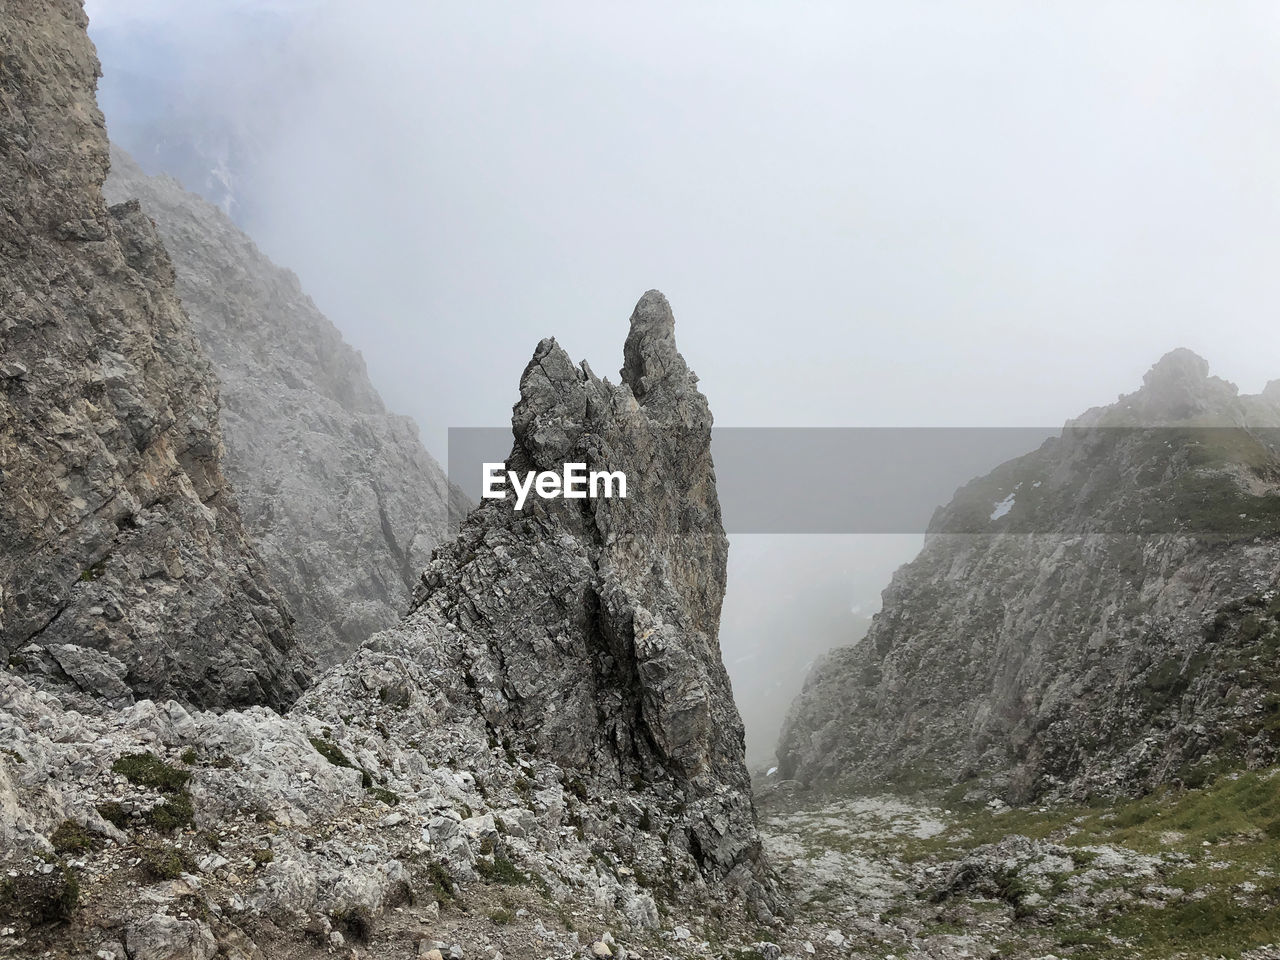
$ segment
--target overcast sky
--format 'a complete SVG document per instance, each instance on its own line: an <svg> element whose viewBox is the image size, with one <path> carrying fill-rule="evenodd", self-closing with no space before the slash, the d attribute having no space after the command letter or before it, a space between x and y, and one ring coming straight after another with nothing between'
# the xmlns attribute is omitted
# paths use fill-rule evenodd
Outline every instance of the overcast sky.
<svg viewBox="0 0 1280 960"><path fill-rule="evenodd" d="M252 177L239 218L274 259L289 267L364 357L390 406L417 417L430 448L443 458L445 428L507 423L520 372L539 338L552 335L601 374L616 375L629 312L644 289L662 288L676 309L678 339L722 425L1052 425L1136 387L1148 366L1173 346L1191 346L1249 393L1280 374L1280 176L1280 8L1269 2L644 3L375 0L353 3L205 0L90 0L91 30L104 52L104 104L124 80L252 143ZM113 127L140 101L132 93L107 111Z"/></svg>
<svg viewBox="0 0 1280 960"><path fill-rule="evenodd" d="M1280 374L1280 327L1274 320L1280 273L1280 8L1270 3L613 3L229 2L225 0L90 0L94 33L160 28L177 56L158 65L130 60L130 45L112 44L103 87L121 70L159 73L170 97L198 93L204 109L235 115L260 138L264 197L248 218L255 238L302 282L366 358L393 407L415 414L438 452L444 427L506 423L519 373L540 336L552 335L602 373L616 374L629 308L647 287L662 288L674 302L680 341L724 425L1050 425L1135 387L1149 364L1173 346L1190 345L1250 392Z"/></svg>

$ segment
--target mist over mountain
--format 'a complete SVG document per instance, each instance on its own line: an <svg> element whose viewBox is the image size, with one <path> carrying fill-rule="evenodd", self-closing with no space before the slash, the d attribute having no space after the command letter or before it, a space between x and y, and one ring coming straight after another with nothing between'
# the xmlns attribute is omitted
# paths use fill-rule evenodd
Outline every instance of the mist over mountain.
<svg viewBox="0 0 1280 960"><path fill-rule="evenodd" d="M224 213L185 191L170 177L147 177L126 153L113 147L105 194L114 201L140 200L144 214L153 218L175 264L176 290L221 383L221 420L227 445L226 470L239 491L242 516L297 623L297 633L310 655L327 667L347 657L371 634L397 623L434 548L448 538L467 505L422 445L416 423L387 411L360 358L304 293L294 275L273 265Z"/></svg>
<svg viewBox="0 0 1280 960"><path fill-rule="evenodd" d="M1280 956L1280 395L1275 348L1278 129L1264 121L1280 90L1280 18L1265 4L989 5L877 4L425 5L407 0L4 0L0 14L0 957L114 960L511 960L1159 960ZM508 493L466 502L484 462Z"/></svg>
<svg viewBox="0 0 1280 960"><path fill-rule="evenodd" d="M513 11L495 2L455 8L389 0L367 4L93 0L90 33L102 45L104 109L112 135L152 174L156 143L194 144L206 135L233 146L239 224L274 261L296 272L319 307L364 356L389 408L413 416L440 460L449 426L504 426L528 331L555 336L598 369L611 368L613 347L601 321L639 286L659 285L693 317L681 345L718 405L720 426L1054 426L1099 398L1116 398L1153 359L1179 343L1214 358L1224 375L1255 393L1273 374L1257 345L1277 343L1257 320L1279 291L1265 263L1279 233L1272 177L1280 141L1249 107L1280 85L1272 52L1273 15L1255 4L1209 10L1142 2L1095 14L1065 6L1030 11L939 9L931 3L824 5L791 12L767 3L697 9L667 2L626 11L562 4ZM191 146L199 161L164 168L197 193L218 160Z"/></svg>
<svg viewBox="0 0 1280 960"><path fill-rule="evenodd" d="M789 717L779 748L780 776L828 786L928 780L1019 803L1055 795L1076 799L1149 792L1164 783L1203 784L1217 768L1266 766L1276 761L1274 657L1280 563L1280 409L1274 384L1258 395L1240 395L1235 385L1209 374L1207 361L1184 349L1170 352L1149 370L1140 389L1069 422L1060 437L962 487L935 517L921 555L895 574L875 623L863 641L834 653L813 672Z"/></svg>
<svg viewBox="0 0 1280 960"><path fill-rule="evenodd" d="M138 697L179 698L198 707L289 705L306 683L306 653L297 650L288 613L241 522L234 494L224 472L217 385L175 292L173 267L153 224L135 203L108 207L101 192L108 165L106 135L92 92L97 66L78 5L62 4L44 13L26 5L6 13L3 154L3 331L0 466L5 490L0 518L0 641L8 667L123 706Z"/></svg>

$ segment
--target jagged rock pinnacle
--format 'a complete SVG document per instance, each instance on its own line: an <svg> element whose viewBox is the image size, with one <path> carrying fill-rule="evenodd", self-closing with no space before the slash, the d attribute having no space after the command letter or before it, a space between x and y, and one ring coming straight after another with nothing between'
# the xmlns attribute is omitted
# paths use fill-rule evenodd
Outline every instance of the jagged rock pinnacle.
<svg viewBox="0 0 1280 960"><path fill-rule="evenodd" d="M620 374L622 381L630 387L635 398L642 403L659 382L674 374L687 374L687 367L676 348L674 336L674 316L667 298L658 290L650 290L643 295L636 305L630 319L630 331L624 345L624 362Z"/></svg>
<svg viewBox="0 0 1280 960"><path fill-rule="evenodd" d="M1182 420L1204 414L1219 412L1223 405L1232 401L1239 392L1235 386L1220 378L1210 376L1208 361L1187 348L1178 348L1166 354L1150 368L1143 378L1143 386L1132 398L1135 408L1146 423Z"/></svg>
<svg viewBox="0 0 1280 960"><path fill-rule="evenodd" d="M555 470L568 461L627 475L630 489L626 499L531 500L518 512L509 500L488 500L468 518L456 543L444 548L424 575L417 607L402 630L431 647L429 662L455 665L471 682L450 691L457 709L471 716L480 711L487 725L515 743L536 742L543 754L579 772L589 784L630 783L637 798L681 797L677 804L662 808L707 881L738 883L748 899L768 909L767 874L753 823L741 725L720 655L717 635L729 547L722 526L710 450L710 412L674 342L672 309L663 295L650 290L635 307L624 349L623 384L613 386L572 361L554 340L542 340L524 372L512 419L514 445L507 468Z"/></svg>

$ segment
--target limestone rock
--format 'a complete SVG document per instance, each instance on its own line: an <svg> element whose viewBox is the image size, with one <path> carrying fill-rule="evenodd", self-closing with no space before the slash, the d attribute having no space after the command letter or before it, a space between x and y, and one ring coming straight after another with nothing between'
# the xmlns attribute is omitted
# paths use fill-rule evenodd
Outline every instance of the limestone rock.
<svg viewBox="0 0 1280 960"><path fill-rule="evenodd" d="M419 656L466 680L445 688L451 710L478 716L519 752L536 752L580 773L585 793L627 785L675 813L679 836L706 878L740 883L762 898L765 876L744 761L743 730L719 651L717 636L728 545L721 522L710 450L711 413L674 341L674 317L664 295L650 290L632 313L620 385L596 377L585 364L575 365L554 340L541 341L523 375L513 418L514 443L508 470L560 470L565 462L585 462L588 471L622 471L628 479L627 498L530 499L517 511L513 499L487 501L468 517L457 540L440 550L422 580L414 611L402 625L371 642L370 650L389 649L405 641L426 648Z"/></svg>
<svg viewBox="0 0 1280 960"><path fill-rule="evenodd" d="M388 412L369 379L363 360L303 291L295 274L274 265L226 215L167 176L148 177L127 154L113 146L106 195L113 200L139 199L144 213L152 218L174 264L177 292L221 384L221 425L226 444L224 470L235 486L244 522L295 619L299 643L324 666L336 663L376 631L392 626L406 612L411 592L434 547L452 535L449 511L463 512L463 499L421 444L414 421Z"/></svg>
<svg viewBox="0 0 1280 960"><path fill-rule="evenodd" d="M173 942L204 950L200 927L154 920L155 906L203 896L221 913L215 936L223 952L251 935L228 917L263 918L288 942L367 942L430 892L442 902L453 885L538 884L535 899L586 909L621 930L652 931L665 919L698 911L742 918L752 932L780 906L756 829L737 717L715 639L727 545L720 524L709 446L710 413L665 328L646 343L645 313L670 310L654 292L641 301L632 330L645 401L570 364L549 340L538 347L515 412L513 467L581 457L594 468L626 469L630 483L626 500L535 500L517 512L512 500L485 502L427 570L414 613L317 679L284 716L262 707L216 713L146 699L113 708L93 697L69 706L21 677L0 672L0 867L28 873L47 864L54 832L69 819L124 847L125 856L89 857L88 916L107 916L159 956ZM160 844L199 845L181 879L136 901L135 858ZM50 668L110 677L110 664L58 646ZM440 919L440 903L420 913ZM214 836L216 850L195 838Z"/></svg>
<svg viewBox="0 0 1280 960"><path fill-rule="evenodd" d="M66 676L118 699L113 662L124 665L122 683L139 696L179 697L196 705L287 704L297 696L304 676L286 661L293 642L288 615L245 534L223 470L217 387L175 294L172 266L150 221L134 202L108 207L101 190L107 167L107 140L93 92L98 63L85 33L85 15L78 2L15 0L0 18L0 45L5 50L0 87L0 276L0 485L0 647L7 658L29 645L65 651L68 645L104 654L96 668L81 655Z"/></svg>
<svg viewBox="0 0 1280 960"><path fill-rule="evenodd" d="M1190 351L1175 351L1152 368L1140 390L1069 423L1060 437L966 485L936 514L921 555L896 573L865 641L833 653L815 668L790 714L779 748L780 775L824 787L880 788L887 782L978 787L1009 799L1141 792L1163 783L1199 784L1216 767L1273 763L1280 745L1273 733L1271 685L1279 679L1273 650L1280 639L1280 409L1263 397L1243 397Z"/></svg>
<svg viewBox="0 0 1280 960"><path fill-rule="evenodd" d="M779 904L754 822L741 728L716 641L727 550L716 493L707 403L675 346L671 310L661 293L647 293L633 313L620 385L609 384L544 340L525 373L513 418L512 469L556 468L568 458L629 475L626 499L486 502L426 567L409 617L375 636L299 696L286 615L244 533L222 470L215 385L173 291L173 270L151 223L135 202L107 209L100 192L108 155L91 88L96 68L79 3L19 1L3 8L0 68L0 243L15 264L0 274L4 347L0 439L5 494L0 521L2 636L14 670L0 670L0 870L10 936L41 955L71 955L119 939L131 957L307 955L330 946L395 957L424 942L423 921L476 930L462 898L524 894L508 930L488 930L512 954L580 955L586 944L547 911L590 914L621 935L680 920L701 931L735 919L753 934ZM340 350L332 382L345 412L332 429L377 434L379 410ZM448 946L449 956L491 955L472 939ZM620 958L628 949L607 934L600 939Z"/></svg>
<svg viewBox="0 0 1280 960"><path fill-rule="evenodd" d="M125 945L131 960L212 960L218 953L217 942L207 925L199 921L179 919L159 913L131 924L126 930Z"/></svg>

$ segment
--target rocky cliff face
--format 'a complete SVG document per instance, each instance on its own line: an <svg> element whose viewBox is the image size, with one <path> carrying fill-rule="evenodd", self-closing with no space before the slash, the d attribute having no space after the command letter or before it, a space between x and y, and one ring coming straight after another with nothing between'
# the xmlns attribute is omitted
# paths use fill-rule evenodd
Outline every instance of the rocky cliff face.
<svg viewBox="0 0 1280 960"><path fill-rule="evenodd" d="M523 378L513 420L512 469L553 468L568 460L628 473L627 499L575 500L486 501L425 571L412 614L319 679L284 717L259 709L212 714L144 701L118 713L92 703L75 713L16 677L0 678L0 835L11 880L0 884L0 903L19 923L9 931L26 949L121 945L118 956L181 948L194 956L317 955L356 939L378 956L424 955L457 941L466 957L487 945L517 956L628 955L706 956L708 936L740 942L777 908L777 896L755 827L739 721L716 643L727 556L709 450L711 415L674 343L672 313L663 295L651 291L635 309L617 387L574 364L552 340L540 344ZM597 942L581 942L573 925L585 923Z"/></svg>
<svg viewBox="0 0 1280 960"><path fill-rule="evenodd" d="M300 692L302 676L285 662L293 640L288 615L245 536L221 463L217 388L175 295L173 269L152 224L135 203L108 207L101 191L108 163L106 134L94 100L95 59L79 2L16 0L5 5L0 20L0 238L0 479L0 645L11 666L41 672L122 704L136 696L173 697L201 706L290 703Z"/></svg>
<svg viewBox="0 0 1280 960"><path fill-rule="evenodd" d="M298 642L323 665L336 663L372 634L393 625L406 611L413 588L434 547L450 535L450 502L461 514L462 500L421 443L413 420L388 413L370 382L362 359L302 291L295 275L272 264L225 214L167 177L147 177L125 152L113 147L106 196L117 200L140 199L144 213L153 218L176 269L176 290L221 383L221 421L227 449L223 467L234 484L244 521L297 623Z"/></svg>
<svg viewBox="0 0 1280 960"><path fill-rule="evenodd" d="M626 341L621 385L609 384L544 340L525 373L513 418L512 469L555 468L568 459L629 475L627 499L485 502L422 574L411 615L318 679L290 708L199 709L263 701L282 707L299 689L285 667L286 617L242 531L220 464L216 390L173 290L173 270L149 220L134 201L108 209L99 193L108 155L91 88L96 67L77 3L11 4L4 9L3 108L4 270L3 539L4 641L23 671L0 672L0 953L129 958L358 955L393 956L706 956L712 941L745 947L778 903L755 827L739 721L719 655L717 633L727 554L709 449L711 414L675 344L670 306L654 291L637 304ZM261 340L244 330L244 350L280 351L280 338L296 336L308 382L280 402L304 406L325 390L331 435L366 430L364 450L377 449L381 409L342 350L306 352L307 333L286 326ZM210 256L210 268L233 293L216 345L226 349L249 314L229 261ZM275 275L253 297L294 296L297 290ZM280 355L253 365L291 381ZM76 680L79 693L45 680Z"/></svg>
<svg viewBox="0 0 1280 960"><path fill-rule="evenodd" d="M674 342L674 319L665 297L652 290L636 306L625 347L621 383L614 386L573 362L553 340L542 341L524 373L513 419L515 443L508 465L511 470L559 470L565 462L584 462L589 470L623 471L629 480L627 499L530 500L517 512L510 501L486 501L424 574L414 613L396 631L372 644L375 650L404 636L427 647L425 658L466 680L449 691L455 710L478 713L495 733L518 751L537 752L581 773L589 793L632 790L658 804L675 827L669 838L711 880L729 879L758 895L762 870L744 761L743 727L731 695L717 640L728 544L722 528L710 450L711 414Z"/></svg>
<svg viewBox="0 0 1280 960"><path fill-rule="evenodd" d="M779 748L781 775L819 786L861 789L885 783L960 785L1012 799L1139 792L1167 782L1200 783L1220 768L1273 763L1280 740L1280 592L1280 468L1276 385L1257 396L1238 396L1235 386L1209 376L1206 362L1187 351L1175 351L1150 370L1140 390L1068 424L1061 437L967 485L936 515L921 555L896 574L865 642L831 654L812 674L791 712Z"/></svg>

